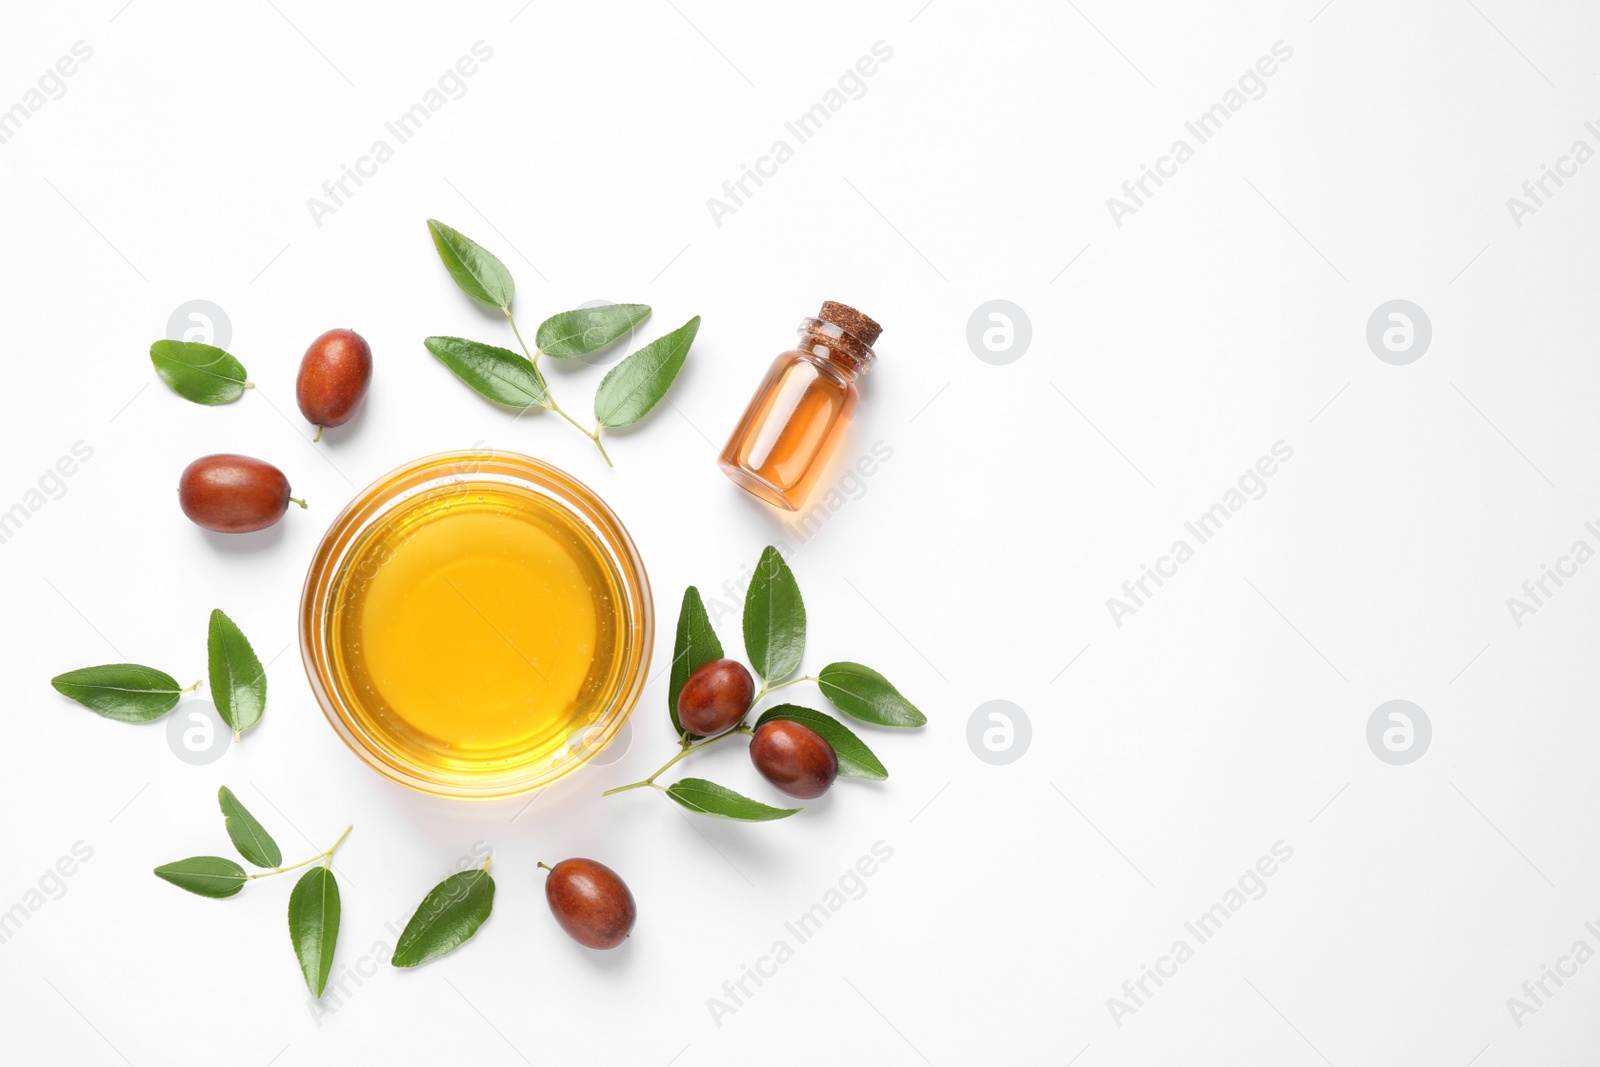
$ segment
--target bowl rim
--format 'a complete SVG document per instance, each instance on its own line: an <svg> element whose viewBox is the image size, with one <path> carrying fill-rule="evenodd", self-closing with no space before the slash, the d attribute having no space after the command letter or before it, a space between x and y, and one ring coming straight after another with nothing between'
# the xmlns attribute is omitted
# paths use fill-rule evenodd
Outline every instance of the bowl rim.
<svg viewBox="0 0 1600 1067"><path fill-rule="evenodd" d="M647 683L654 644L654 606L648 576L635 543L615 513L593 489L554 465L521 453L491 449L468 449L429 454L390 470L361 490L336 516L322 536L308 566L299 604L298 629L302 663L315 698L334 731L361 760L390 780L430 795L464 799L502 799L544 788L577 769L609 744L631 715ZM620 633L628 640L620 684L595 723L601 728L564 758L541 764L534 774L523 768L513 773L456 778L432 772L394 754L348 712L349 697L340 691L329 665L327 617L341 566L357 536L381 515L420 492L451 482L463 488L486 481L509 482L537 490L582 519L600 543L624 588L621 607L626 617Z"/></svg>

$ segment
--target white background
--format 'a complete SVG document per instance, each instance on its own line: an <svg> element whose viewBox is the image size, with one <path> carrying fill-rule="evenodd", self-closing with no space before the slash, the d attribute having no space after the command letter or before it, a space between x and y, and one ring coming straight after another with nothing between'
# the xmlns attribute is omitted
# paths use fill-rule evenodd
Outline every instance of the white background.
<svg viewBox="0 0 1600 1067"><path fill-rule="evenodd" d="M502 3L419 6L107 2L16 8L0 38L0 108L15 104L79 40L94 54L0 149L6 341L0 510L19 502L78 440L94 454L1 548L9 759L0 779L0 909L22 903L29 917L0 947L0 1012L8 1060L100 1064L404 1062L704 1064L767 1062L1412 1065L1578 1064L1594 1057L1600 965L1591 961L1518 1027L1506 1002L1600 923L1594 650L1600 564L1590 563L1518 627L1505 602L1600 520L1593 319L1600 164L1589 164L1518 228L1505 203L1599 119L1592 6L1500 0L928 4ZM923 733L870 736L892 774L886 784L842 783L802 816L771 826L691 820L654 793L598 798L671 754L662 676L639 704L626 753L525 802L468 805L411 794L364 769L327 728L298 663L294 617L306 563L326 524L363 485L406 460L479 441L551 460L598 488L638 539L657 595L659 668L685 584L722 598L768 542L786 540L810 610L807 668L850 657L880 668L930 715ZM433 332L511 341L451 285L423 229L432 215L481 240L514 271L522 326L594 298L651 303L650 337L701 313L705 322L671 404L611 444L615 471L554 417L511 418L458 384L420 345ZM807 540L725 481L712 459L766 364L824 298L851 302L886 325L849 456L882 441L893 455ZM271 662L267 719L218 763L194 768L173 757L163 729L106 722L49 690L56 672L124 658L200 678L210 609L224 607ZM286 877L220 903L188 896L149 875L159 862L228 849L213 795L226 782L298 858L324 848L348 822L337 1011L310 1008L285 933ZM276 462L311 505L265 536L211 537L182 518L172 488L189 459L234 450ZM145 355L176 307L198 297L222 306L257 389L226 408L188 405L158 382ZM481 841L494 849L499 894L492 922L461 952L411 973L382 963L416 900ZM596 956L567 941L546 912L536 860L602 858L634 886L641 919L624 950ZM373 343L377 375L362 417L313 448L292 397L304 345L332 326L353 326ZM1280 440L1294 456L1138 613L1115 625L1106 604ZM1120 229L1105 205L1281 39L1294 56ZM706 1006L879 840L894 850L866 887L719 1027ZM317 226L306 205L481 39L494 55L366 185ZM1279 840L1294 858L1120 1027L1107 1005ZM881 40L894 55L720 227L706 205ZM1433 345L1409 367L1380 362L1364 340L1368 315L1396 297L1426 309ZM1434 740L1411 766L1381 762L1364 736L1373 708L1400 697L1426 709ZM1022 759L992 767L968 749L967 717L989 699L1015 701L1033 724ZM1033 341L1018 361L995 367L968 349L967 317L997 297L1026 309ZM693 772L774 800L739 752L698 756ZM556 372L555 394L581 413L601 372ZM80 841L93 855L60 884L44 875ZM739 648L737 617L720 614L723 642Z"/></svg>

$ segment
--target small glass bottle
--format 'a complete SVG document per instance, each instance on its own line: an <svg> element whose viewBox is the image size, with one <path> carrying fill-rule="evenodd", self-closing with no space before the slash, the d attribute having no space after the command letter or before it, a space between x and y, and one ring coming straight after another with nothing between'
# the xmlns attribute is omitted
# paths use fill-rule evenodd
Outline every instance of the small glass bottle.
<svg viewBox="0 0 1600 1067"><path fill-rule="evenodd" d="M839 443L860 399L855 379L867 370L876 358L871 346L882 330L876 322L849 306L825 301L817 318L804 318L798 327L799 345L778 355L734 430L718 462L730 479L766 502L791 511L799 509L828 468L828 460Z"/></svg>

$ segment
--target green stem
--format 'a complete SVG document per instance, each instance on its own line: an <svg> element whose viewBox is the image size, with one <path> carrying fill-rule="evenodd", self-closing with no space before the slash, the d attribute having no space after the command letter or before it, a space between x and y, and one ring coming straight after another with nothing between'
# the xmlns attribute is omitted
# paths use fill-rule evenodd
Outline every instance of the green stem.
<svg viewBox="0 0 1600 1067"><path fill-rule="evenodd" d="M590 434L578 420L566 413L550 394L550 385L548 381L544 386L544 406L573 425L578 432L591 440L600 451L600 458L605 459L605 467L615 467L600 440L600 427L595 427L594 434ZM544 354L544 349L539 349L537 353L528 351L528 342L522 340L522 330L517 330L517 316L510 314L510 307L502 307L502 312L506 312L506 319L510 324L510 331L517 335L517 342L535 370L539 370L539 357Z"/></svg>
<svg viewBox="0 0 1600 1067"><path fill-rule="evenodd" d="M513 314L508 307L502 307L501 309L508 319L515 335L526 356L536 368L540 356L543 354L542 349L534 352L530 352L518 328Z"/></svg>
<svg viewBox="0 0 1600 1067"><path fill-rule="evenodd" d="M614 466L600 440L598 427L593 433L575 420L556 404L554 400L550 397L548 407L593 441L609 467Z"/></svg>
<svg viewBox="0 0 1600 1067"><path fill-rule="evenodd" d="M290 501L300 506L304 511L308 507L305 501L300 499L291 497Z"/></svg>
<svg viewBox="0 0 1600 1067"><path fill-rule="evenodd" d="M324 866L330 866L332 856L354 827L352 823L339 837L330 848L310 858L295 864L276 868L271 870L249 875L250 880L272 876L301 868L320 860L324 861Z"/></svg>
<svg viewBox="0 0 1600 1067"><path fill-rule="evenodd" d="M807 681L821 681L813 676L805 675L774 684L770 683L764 683L762 688L755 696L752 701L753 704L769 693L787 686Z"/></svg>
<svg viewBox="0 0 1600 1067"><path fill-rule="evenodd" d="M185 693L195 691L202 683L203 679L197 681L189 687L179 690L180 693Z"/></svg>
<svg viewBox="0 0 1600 1067"><path fill-rule="evenodd" d="M546 407L558 414L592 441L609 467L614 466L599 437L599 427L592 433L566 413L555 401L546 381L545 385L546 399ZM538 358L544 354L542 350L530 351L517 326L514 316L508 307L500 308L508 319L515 335L526 356L537 370Z"/></svg>
<svg viewBox="0 0 1600 1067"><path fill-rule="evenodd" d="M754 731L748 726L742 723L728 731L682 749L646 779L633 783L613 788L602 793L602 797L634 789L648 787L664 789L655 782L658 777L687 756L726 738L738 735L751 735Z"/></svg>
<svg viewBox="0 0 1600 1067"><path fill-rule="evenodd" d="M311 443L318 443L322 435L324 427L320 425L317 427L317 431Z"/></svg>

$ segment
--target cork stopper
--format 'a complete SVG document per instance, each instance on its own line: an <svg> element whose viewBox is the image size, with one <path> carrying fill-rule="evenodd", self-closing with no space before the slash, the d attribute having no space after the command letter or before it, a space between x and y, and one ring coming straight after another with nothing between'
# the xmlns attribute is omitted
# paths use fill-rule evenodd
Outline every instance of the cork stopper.
<svg viewBox="0 0 1600 1067"><path fill-rule="evenodd" d="M876 322L856 309L838 302L826 301L822 305L818 318L843 330L862 344L870 348L882 332L882 327Z"/></svg>

